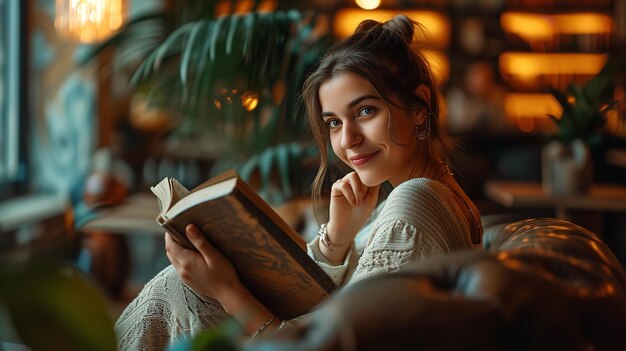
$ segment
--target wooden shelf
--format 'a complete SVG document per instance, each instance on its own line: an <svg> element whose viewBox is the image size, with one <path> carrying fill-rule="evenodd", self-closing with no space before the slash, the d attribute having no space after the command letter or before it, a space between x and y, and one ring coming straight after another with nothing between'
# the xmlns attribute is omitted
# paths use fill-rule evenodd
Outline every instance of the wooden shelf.
<svg viewBox="0 0 626 351"><path fill-rule="evenodd" d="M492 181L488 181L485 185L485 193L489 198L506 207L513 208L561 208L567 210L578 210L608 212L626 212L626 187L615 184L594 184L588 193L572 195L554 195L545 193L540 183L524 182Z"/></svg>

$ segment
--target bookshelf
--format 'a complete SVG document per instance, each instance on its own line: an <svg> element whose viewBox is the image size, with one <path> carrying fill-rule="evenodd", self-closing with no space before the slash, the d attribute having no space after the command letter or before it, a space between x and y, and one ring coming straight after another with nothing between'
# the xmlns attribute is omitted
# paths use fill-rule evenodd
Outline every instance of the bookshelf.
<svg viewBox="0 0 626 351"><path fill-rule="evenodd" d="M564 91L571 82L582 84L598 73L607 61L612 48L613 20L611 13L613 8L612 1L513 0L508 2L500 18L501 26L505 35L506 48L500 53L498 61L500 73L509 90L505 98L505 107L508 122L524 132L533 133L550 131L553 126L547 114L560 114L560 107L555 100L548 92L549 87Z"/></svg>

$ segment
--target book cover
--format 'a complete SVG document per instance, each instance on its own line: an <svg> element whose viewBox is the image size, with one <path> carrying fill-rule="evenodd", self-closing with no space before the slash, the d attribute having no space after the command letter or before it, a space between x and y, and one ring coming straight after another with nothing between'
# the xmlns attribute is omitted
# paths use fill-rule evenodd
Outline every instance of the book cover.
<svg viewBox="0 0 626 351"><path fill-rule="evenodd" d="M189 224L195 224L206 235L208 240L222 252L234 265L243 283L260 302L280 319L289 320L308 312L332 292L337 287L329 276L307 255L305 241L292 229L234 172L230 171L206 182L189 192L176 181L171 178L166 178L152 189L159 199L162 210L156 221L168 230L184 247L193 248L186 237L184 228Z"/></svg>

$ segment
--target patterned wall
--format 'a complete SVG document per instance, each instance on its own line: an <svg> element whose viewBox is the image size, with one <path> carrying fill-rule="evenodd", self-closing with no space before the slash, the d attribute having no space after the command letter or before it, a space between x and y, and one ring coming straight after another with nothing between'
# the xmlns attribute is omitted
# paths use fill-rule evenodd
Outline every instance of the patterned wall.
<svg viewBox="0 0 626 351"><path fill-rule="evenodd" d="M96 86L94 73L87 70L76 67L75 60L86 48L70 43L59 37L53 25L54 17L54 0L37 0L31 8L32 25L30 38L29 103L31 125L29 138L32 182L35 190L65 194L89 171L90 157L96 144L94 127L96 123Z"/></svg>

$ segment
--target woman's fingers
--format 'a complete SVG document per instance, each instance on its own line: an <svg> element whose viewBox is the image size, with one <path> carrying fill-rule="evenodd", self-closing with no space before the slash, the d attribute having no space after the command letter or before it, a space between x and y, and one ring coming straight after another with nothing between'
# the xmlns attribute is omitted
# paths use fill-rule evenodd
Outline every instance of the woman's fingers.
<svg viewBox="0 0 626 351"><path fill-rule="evenodd" d="M180 264L174 256L172 255L167 251L166 250L166 255L168 259L173 266L178 267L180 266Z"/></svg>
<svg viewBox="0 0 626 351"><path fill-rule="evenodd" d="M166 254L171 263L179 269L188 269L192 266L198 264L198 260L203 260L208 263L209 261L202 252L197 252L188 249L179 244L169 233L166 233L165 240ZM196 245L189 235L189 230L187 234L192 244ZM197 238L196 240L201 240L204 238ZM208 251L203 246L203 250Z"/></svg>
<svg viewBox="0 0 626 351"><path fill-rule="evenodd" d="M175 256L180 256L180 254L184 248L173 239L171 234L167 232L166 231L165 238L165 244L166 252L173 254Z"/></svg>
<svg viewBox="0 0 626 351"><path fill-rule="evenodd" d="M344 198L351 206L355 207L357 201L354 192L352 191L352 187L349 182L341 179L334 183L332 187L332 194L335 196L340 196Z"/></svg>
<svg viewBox="0 0 626 351"><path fill-rule="evenodd" d="M208 263L210 255L214 254L213 246L207 240L199 229L194 224L189 224L186 228L186 234L190 241L198 251L205 259Z"/></svg>
<svg viewBox="0 0 626 351"><path fill-rule="evenodd" d="M165 241L166 255L168 259L177 270L178 271L182 268L187 266L187 262L186 260L193 256L186 255L183 251L191 251L186 249L176 242L172 237L171 233L165 233ZM192 252L188 252L189 255Z"/></svg>
<svg viewBox="0 0 626 351"><path fill-rule="evenodd" d="M378 198L379 193L380 185L376 185L378 186L371 187L367 189L367 192L364 198L363 203L366 207L370 207L373 209L376 205Z"/></svg>
<svg viewBox="0 0 626 351"><path fill-rule="evenodd" d="M361 179L358 176L356 172L351 172L348 176L349 180L352 190L355 195L356 201L357 206L361 206L367 194L369 189L366 185L362 183Z"/></svg>
<svg viewBox="0 0 626 351"><path fill-rule="evenodd" d="M369 192L369 187L362 183L356 172L351 172L343 178L339 180L334 184L333 183L333 188L342 194L351 206L356 207L360 206L364 201Z"/></svg>

